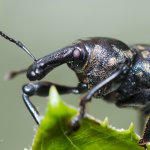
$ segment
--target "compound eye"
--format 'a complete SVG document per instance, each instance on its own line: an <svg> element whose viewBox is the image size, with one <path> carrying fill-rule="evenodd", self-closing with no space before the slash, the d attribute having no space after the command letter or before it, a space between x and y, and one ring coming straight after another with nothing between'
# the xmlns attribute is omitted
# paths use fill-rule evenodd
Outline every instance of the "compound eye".
<svg viewBox="0 0 150 150"><path fill-rule="evenodd" d="M83 59L83 54L82 50L81 50L77 48L73 51L73 57L75 60L79 60Z"/></svg>

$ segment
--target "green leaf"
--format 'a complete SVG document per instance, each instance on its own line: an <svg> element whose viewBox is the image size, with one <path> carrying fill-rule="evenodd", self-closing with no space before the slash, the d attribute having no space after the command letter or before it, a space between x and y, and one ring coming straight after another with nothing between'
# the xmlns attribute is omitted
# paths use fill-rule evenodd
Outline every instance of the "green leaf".
<svg viewBox="0 0 150 150"><path fill-rule="evenodd" d="M133 124L130 125L129 129L125 130L118 130L113 128L108 125L108 119L106 119L102 122L99 121L90 116L86 116L81 122L80 130L72 132L71 134L67 134L67 131L69 131L69 122L78 112L76 109L69 106L64 103L59 96L55 88L56 87L52 87L50 91L48 106L46 113L38 129L32 146L32 150L90 150L94 149L101 150L143 150L143 148L139 146L138 145L139 138L135 133L133 130Z"/></svg>

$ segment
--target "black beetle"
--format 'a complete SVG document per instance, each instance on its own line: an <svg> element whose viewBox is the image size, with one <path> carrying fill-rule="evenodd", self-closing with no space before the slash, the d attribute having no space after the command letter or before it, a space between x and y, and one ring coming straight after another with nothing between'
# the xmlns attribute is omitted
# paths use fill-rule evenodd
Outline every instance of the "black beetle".
<svg viewBox="0 0 150 150"><path fill-rule="evenodd" d="M30 101L29 97L34 95L43 96L48 96L49 90L52 85L55 85L57 89L60 94L72 93L76 94L83 93L87 93L81 98L80 105L80 114L72 120L71 125L72 129L75 130L79 127L79 121L84 117L85 111L85 107L87 102L91 101L92 97L96 97L97 98L101 97L106 101L115 103L119 107L127 107L129 106L136 107L143 110L145 114L150 114L150 45L142 44L137 44L130 47L118 40L110 38L106 38L100 37L92 38L85 40L80 40L70 46L61 49L53 53L36 60L35 58L20 41L16 41L8 36L1 32L0 33L1 36L14 43L26 51L34 60L33 64L27 69L12 73L11 77L24 72L27 72L27 78L31 81L40 80L44 78L48 73L58 66L67 63L68 67L72 69L75 73L79 80L79 84L75 87L71 87L60 85L53 83L40 81L42 82L30 83L23 85L23 92L22 96L25 103L32 116L38 125L40 123L40 119L39 114L35 106ZM142 139L139 141L139 145L146 148L146 143L150 141L150 118L148 118Z"/></svg>

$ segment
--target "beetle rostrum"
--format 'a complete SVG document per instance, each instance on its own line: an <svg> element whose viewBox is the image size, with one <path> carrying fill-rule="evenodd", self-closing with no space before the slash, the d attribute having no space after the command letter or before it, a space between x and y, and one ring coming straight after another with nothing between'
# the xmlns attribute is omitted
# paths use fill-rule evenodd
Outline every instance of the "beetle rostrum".
<svg viewBox="0 0 150 150"><path fill-rule="evenodd" d="M127 107L131 106L136 107L141 110L146 114L150 114L150 45L142 44L138 44L129 46L122 42L116 39L100 37L95 38L91 38L84 40L80 40L73 44L43 57L38 59L33 56L34 62L26 70L27 74L27 78L31 81L40 80L44 78L48 73L58 66L63 64L67 64L69 68L73 70L78 78L79 82L76 87L71 87L57 84L55 83L43 81L39 81L32 83L25 84L22 88L23 92L22 96L26 106L37 124L40 124L40 119L39 114L36 108L30 100L30 97L35 95L42 96L48 96L49 90L52 85L55 85L57 89L60 94L67 94L71 93L76 94L86 93L81 97L79 106L80 110L79 115L74 118L71 122L71 126L72 130L76 130L79 126L79 122L84 116L86 108L86 104L92 100L92 97L98 98L102 98L106 101L115 103L119 107ZM144 147L146 149L147 142L150 142L150 117L146 124L143 136L139 143L139 145ZM1 36L21 47L14 39L8 37L4 33L0 32ZM24 72L19 71L14 73L16 75ZM24 45L23 46L20 48L24 48Z"/></svg>

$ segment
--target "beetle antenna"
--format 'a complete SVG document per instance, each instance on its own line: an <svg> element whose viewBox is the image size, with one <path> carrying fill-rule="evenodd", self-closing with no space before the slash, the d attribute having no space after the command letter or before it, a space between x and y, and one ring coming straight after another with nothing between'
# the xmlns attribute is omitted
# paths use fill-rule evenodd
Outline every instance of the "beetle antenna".
<svg viewBox="0 0 150 150"><path fill-rule="evenodd" d="M26 47L22 42L14 40L15 39L11 38L2 32L0 30L0 35L4 38L15 44L23 50L32 58L33 58L34 61L36 61L36 59L32 54Z"/></svg>
<svg viewBox="0 0 150 150"><path fill-rule="evenodd" d="M23 69L17 70L13 70L5 74L4 79L6 80L10 80L14 78L19 75L27 72L27 68Z"/></svg>

